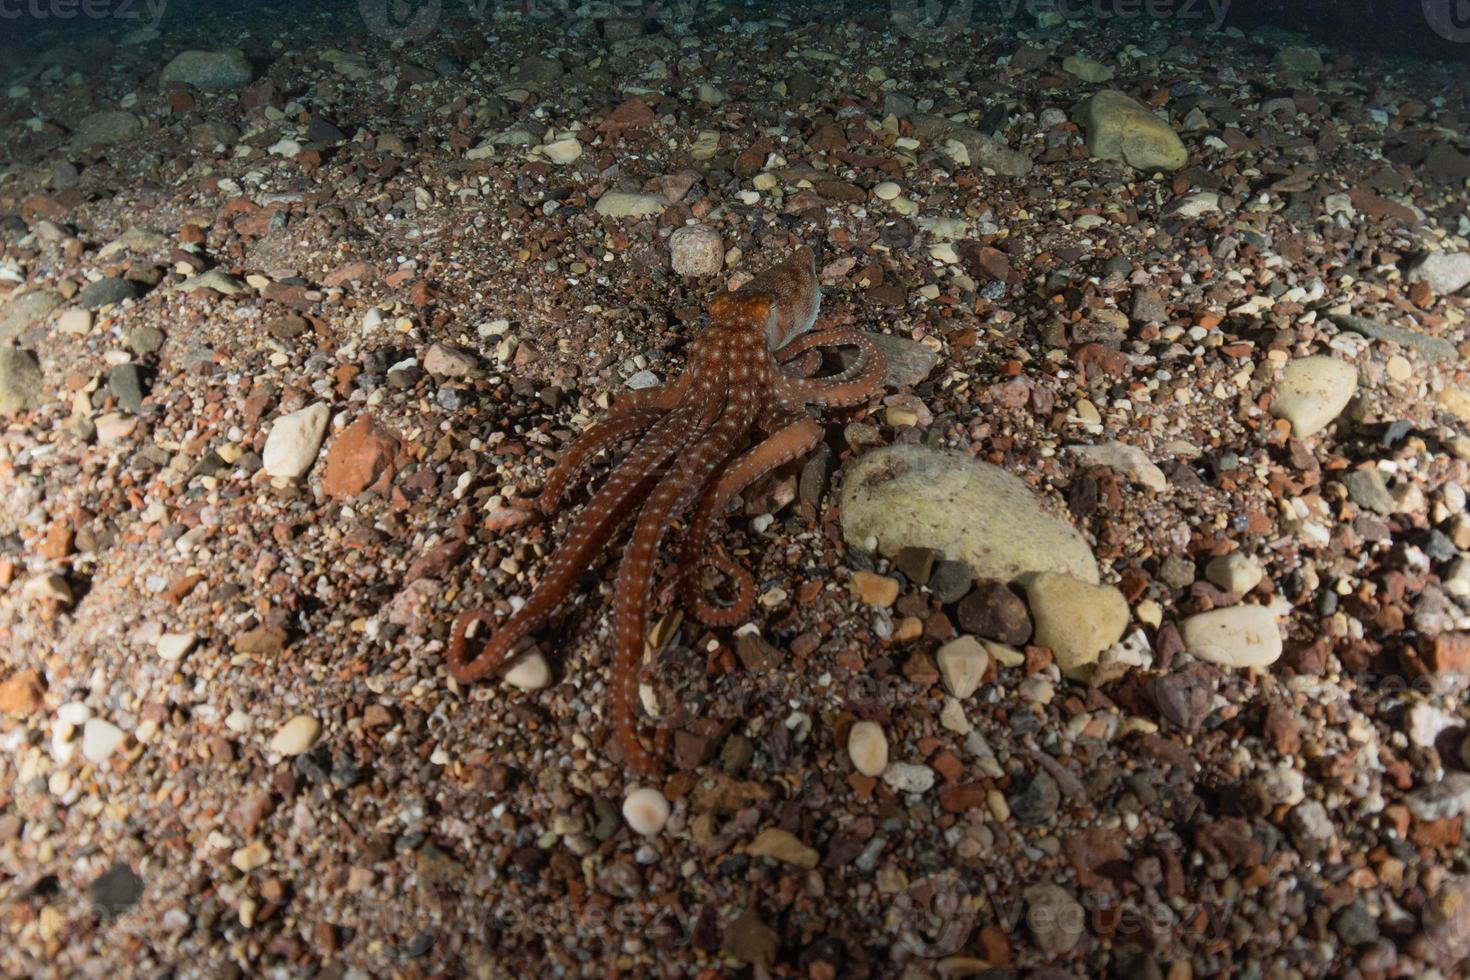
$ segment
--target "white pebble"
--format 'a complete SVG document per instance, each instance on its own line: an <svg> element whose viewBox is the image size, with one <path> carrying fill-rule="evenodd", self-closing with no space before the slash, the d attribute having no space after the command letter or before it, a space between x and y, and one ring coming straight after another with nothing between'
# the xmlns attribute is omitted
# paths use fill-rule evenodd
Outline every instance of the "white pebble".
<svg viewBox="0 0 1470 980"><path fill-rule="evenodd" d="M549 686L552 678L550 668L544 657L538 652L532 652L520 658L504 675L505 682L515 688L525 691L537 691Z"/></svg>
<svg viewBox="0 0 1470 980"><path fill-rule="evenodd" d="M101 719L91 718L86 721L83 731L82 748L83 757L92 764L101 764L111 757L121 744L125 736L124 732L114 724Z"/></svg>
<svg viewBox="0 0 1470 980"><path fill-rule="evenodd" d="M164 660L170 662L175 662L181 659L192 650L197 638L194 633L165 633L160 636L155 644L158 655Z"/></svg>
<svg viewBox="0 0 1470 980"><path fill-rule="evenodd" d="M659 790L651 787L643 787L632 790L625 799L622 809L624 818L632 830L643 836L654 836L660 833L667 823L671 812L669 802Z"/></svg>
<svg viewBox="0 0 1470 980"><path fill-rule="evenodd" d="M851 727L847 743L848 754L855 768L863 775L875 778L883 774L888 765L889 748L885 733L880 725L871 721L858 721Z"/></svg>
<svg viewBox="0 0 1470 980"><path fill-rule="evenodd" d="M279 728L269 743L269 749L272 753L285 756L294 756L302 754L309 750L316 741L320 731L320 722L311 715L301 714L292 718Z"/></svg>
<svg viewBox="0 0 1470 980"><path fill-rule="evenodd" d="M901 192L900 186L896 183L889 181L879 183L873 189L874 196L883 201L891 201L898 197Z"/></svg>

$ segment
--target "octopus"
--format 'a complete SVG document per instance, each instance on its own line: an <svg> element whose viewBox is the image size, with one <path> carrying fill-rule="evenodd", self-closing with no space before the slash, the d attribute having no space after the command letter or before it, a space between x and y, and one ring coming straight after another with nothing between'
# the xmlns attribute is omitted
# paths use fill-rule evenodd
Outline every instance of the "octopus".
<svg viewBox="0 0 1470 980"><path fill-rule="evenodd" d="M860 329L816 329L821 295L813 250L802 246L786 261L768 269L735 291L721 291L708 304L707 324L689 347L685 372L669 385L637 390L615 402L609 413L578 436L560 456L537 496L522 504L551 517L560 510L570 490L601 456L632 445L582 507L525 603L495 630L490 612L474 607L461 612L452 625L445 666L453 679L466 685L509 667L606 549L632 524L614 582L609 720L625 764L641 776L657 775L659 762L639 739L635 707L656 569L666 532L682 520L684 531L672 576L686 612L709 627L724 628L740 623L753 606L754 582L750 573L710 546L716 523L732 500L765 475L811 451L824 436L810 409L859 406L878 390L885 373L884 357ZM824 357L839 347L856 348L857 357L843 369L817 377ZM734 599L724 602L703 592L710 576L722 576Z"/></svg>

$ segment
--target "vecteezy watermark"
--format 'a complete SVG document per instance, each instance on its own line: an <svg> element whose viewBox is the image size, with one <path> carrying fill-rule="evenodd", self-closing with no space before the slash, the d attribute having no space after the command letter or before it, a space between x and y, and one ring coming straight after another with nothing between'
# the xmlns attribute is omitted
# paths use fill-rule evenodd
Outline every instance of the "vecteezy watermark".
<svg viewBox="0 0 1470 980"><path fill-rule="evenodd" d="M168 0L0 0L0 21L30 20L34 21L113 20L136 22L142 27L157 29L165 13Z"/></svg>
<svg viewBox="0 0 1470 980"><path fill-rule="evenodd" d="M1421 0L1422 10L1427 23L1434 32L1443 38L1454 43L1470 42L1470 0Z"/></svg>
<svg viewBox="0 0 1470 980"><path fill-rule="evenodd" d="M1157 20L1208 21L1212 30L1219 30L1225 22L1232 0L999 0L998 9L1005 19L1012 19L1022 10L1034 18L1053 14L1066 21L1090 17L1096 20L1147 17ZM919 41L933 43L951 40L968 27L973 13L974 0L889 0L890 22L898 33ZM1470 3L1470 0L1424 0L1426 7L1434 3Z"/></svg>
<svg viewBox="0 0 1470 980"><path fill-rule="evenodd" d="M442 13L442 0L358 0L359 10L364 21L371 32L387 41L408 43L422 40L432 34L438 26Z"/></svg>

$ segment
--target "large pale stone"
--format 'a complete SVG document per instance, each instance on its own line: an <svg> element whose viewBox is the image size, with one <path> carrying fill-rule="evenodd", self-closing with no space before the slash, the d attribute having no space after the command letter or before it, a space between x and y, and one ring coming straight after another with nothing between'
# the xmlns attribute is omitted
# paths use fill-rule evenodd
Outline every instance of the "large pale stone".
<svg viewBox="0 0 1470 980"><path fill-rule="evenodd" d="M613 217L641 217L659 214L668 207L668 201L663 197L657 195L610 191L601 196L596 202L595 209L598 214Z"/></svg>
<svg viewBox="0 0 1470 980"><path fill-rule="evenodd" d="M1358 382L1357 370L1353 365L1329 356L1320 355L1295 359L1287 365L1271 405L1272 415L1290 421L1294 436L1305 438L1322 430L1340 414L1355 394Z"/></svg>
<svg viewBox="0 0 1470 980"><path fill-rule="evenodd" d="M187 50L174 57L163 70L159 81L165 87L171 83L187 84L206 92L220 92L237 90L249 84L253 77L253 71L249 63L239 51L213 51Z"/></svg>
<svg viewBox="0 0 1470 980"><path fill-rule="evenodd" d="M976 577L1012 581L1029 572L1062 571L1090 584L1099 581L1097 565L1087 541L1071 524L1047 512L1025 482L998 467L961 455L907 443L880 448L857 461L845 478L839 507L845 539L854 547L863 547L874 538L881 553L893 557L904 547L930 548L967 565Z"/></svg>
<svg viewBox="0 0 1470 980"><path fill-rule="evenodd" d="M325 403L319 402L277 418L267 439L262 455L264 469L270 476L296 480L309 470L317 457L329 421L330 409Z"/></svg>
<svg viewBox="0 0 1470 980"><path fill-rule="evenodd" d="M1129 620L1128 605L1122 594L1112 586L1091 584L1063 574L1043 573L1026 577L1023 581L1034 625L1033 644L1050 648L1059 668L1067 677L1079 677L1100 658L1101 653L1121 638Z"/></svg>
<svg viewBox="0 0 1470 980"><path fill-rule="evenodd" d="M1182 635L1186 648L1196 657L1221 666L1238 668L1263 667L1273 663L1281 656L1283 644L1276 618L1267 607L1259 605L1238 605L1194 615L1182 623Z"/></svg>
<svg viewBox="0 0 1470 980"><path fill-rule="evenodd" d="M1094 157L1125 163L1138 169L1171 171L1181 169L1189 159L1187 149L1169 124L1146 107L1117 90L1104 90L1096 94L1088 103L1084 115L1088 150Z"/></svg>

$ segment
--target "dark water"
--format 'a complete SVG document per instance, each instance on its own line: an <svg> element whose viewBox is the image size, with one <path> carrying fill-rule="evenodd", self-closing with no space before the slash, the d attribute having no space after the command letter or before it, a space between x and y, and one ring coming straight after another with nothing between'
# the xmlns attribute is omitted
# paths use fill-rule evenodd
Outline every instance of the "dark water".
<svg viewBox="0 0 1470 980"><path fill-rule="evenodd" d="M360 38L429 45L458 28L516 11L544 21L611 16L656 20L671 7L693 17L709 13L714 6L704 0L618 0L596 3L555 0L265 0L233 4L211 0L0 0L0 47L40 49L69 44L82 56L102 45L146 43L151 30L165 43L238 32L246 43L263 44L273 37L318 38L325 44ZM962 42L965 30L1000 19L1034 23L1038 14L1056 10L1075 26L1134 24L1141 30L1164 28L1185 32L1236 28L1248 32L1281 30L1345 50L1460 60L1470 59L1470 0L1080 0L836 0L824 3L724 3L723 10L735 16L759 16L762 10L803 8L813 18L888 18L896 31L912 30L926 38L946 34Z"/></svg>

